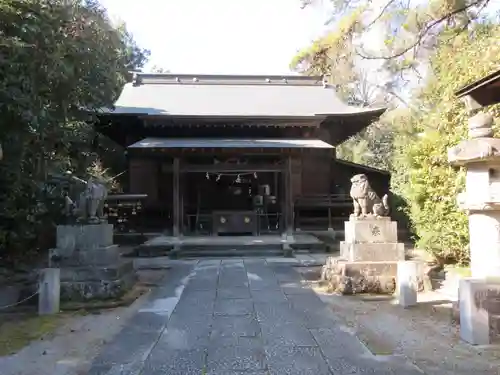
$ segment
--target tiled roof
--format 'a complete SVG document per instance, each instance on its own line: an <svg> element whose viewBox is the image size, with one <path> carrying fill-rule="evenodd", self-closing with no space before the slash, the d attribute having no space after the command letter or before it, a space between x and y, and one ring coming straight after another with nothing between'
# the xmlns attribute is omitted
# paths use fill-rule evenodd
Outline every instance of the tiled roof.
<svg viewBox="0 0 500 375"><path fill-rule="evenodd" d="M321 115L333 115L365 113L380 111L380 108L374 109L349 106L339 99L334 88L323 84L321 77L287 76L245 76L199 75L151 74L137 73L132 83L127 83L115 105L114 114L122 114L188 116L259 117L301 117Z"/></svg>

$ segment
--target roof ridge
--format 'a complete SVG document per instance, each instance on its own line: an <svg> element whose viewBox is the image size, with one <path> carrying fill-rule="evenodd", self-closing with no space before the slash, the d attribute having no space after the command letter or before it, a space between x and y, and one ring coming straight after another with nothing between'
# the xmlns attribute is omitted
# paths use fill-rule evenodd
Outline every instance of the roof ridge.
<svg viewBox="0 0 500 375"><path fill-rule="evenodd" d="M231 75L221 74L217 75L213 74L186 74L164 73L154 73L132 72L133 76L132 83L136 86L147 84L177 84L230 85L282 85L305 86L324 86L323 79L321 76L280 75Z"/></svg>

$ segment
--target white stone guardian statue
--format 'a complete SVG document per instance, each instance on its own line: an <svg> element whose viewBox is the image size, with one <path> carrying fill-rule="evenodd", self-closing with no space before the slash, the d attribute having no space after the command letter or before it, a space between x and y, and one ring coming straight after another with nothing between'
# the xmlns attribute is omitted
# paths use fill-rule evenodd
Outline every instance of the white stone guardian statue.
<svg viewBox="0 0 500 375"><path fill-rule="evenodd" d="M95 177L92 177L87 181L85 189L80 196L80 202L79 207L81 207L84 218L91 222L100 222L104 215L103 213L104 205L106 198L108 194L106 186L102 183L98 181Z"/></svg>
<svg viewBox="0 0 500 375"><path fill-rule="evenodd" d="M76 215L79 221L86 221L92 223L100 223L104 217L103 211L108 192L106 185L96 177L90 177L88 181L83 180L75 176L72 176L71 172L67 172L67 174L71 179L73 181L85 186L84 190L79 194L78 203L75 208L71 208L75 205L71 199L67 196L65 204L67 212Z"/></svg>

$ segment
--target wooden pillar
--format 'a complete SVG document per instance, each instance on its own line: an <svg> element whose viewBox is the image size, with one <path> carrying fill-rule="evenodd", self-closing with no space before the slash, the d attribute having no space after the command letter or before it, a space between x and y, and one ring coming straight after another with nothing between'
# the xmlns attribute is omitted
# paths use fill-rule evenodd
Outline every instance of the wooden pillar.
<svg viewBox="0 0 500 375"><path fill-rule="evenodd" d="M180 189L180 161L178 157L173 158L173 169L172 167L173 179L173 214L172 216L173 220L173 236L178 238L181 234L181 212Z"/></svg>
<svg viewBox="0 0 500 375"><path fill-rule="evenodd" d="M294 211L292 181L292 163L291 156L288 156L285 160L285 165L282 178L283 184L283 200L282 198L283 206L282 210L283 212L283 231L282 233L283 239L287 241L283 244L283 253L285 257L293 257L293 249L288 241L293 237L294 215Z"/></svg>
<svg viewBox="0 0 500 375"><path fill-rule="evenodd" d="M284 230L287 235L293 235L294 227L294 204L293 200L292 179L292 161L291 156L288 156L285 162L285 167L283 175L284 189Z"/></svg>
<svg viewBox="0 0 500 375"><path fill-rule="evenodd" d="M172 250L170 252L170 257L174 259L178 257L178 254L180 250L180 245L179 238L182 234L181 223L181 213L180 180L180 161L178 157L173 158L172 179L172 189L173 193L172 195L173 203L172 201L173 213L172 211L173 227L174 245Z"/></svg>
<svg viewBox="0 0 500 375"><path fill-rule="evenodd" d="M332 194L334 194L333 183L336 179L333 168L336 168L335 163L335 156L336 158L335 148L330 152L329 153L330 157L329 164L329 170L328 193L329 200L328 215L328 228L327 230L332 233L334 233L332 219Z"/></svg>

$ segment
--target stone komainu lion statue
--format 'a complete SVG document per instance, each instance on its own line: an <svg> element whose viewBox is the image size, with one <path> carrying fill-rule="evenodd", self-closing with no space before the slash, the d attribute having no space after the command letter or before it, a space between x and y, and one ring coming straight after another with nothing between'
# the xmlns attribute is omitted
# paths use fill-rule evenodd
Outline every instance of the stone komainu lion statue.
<svg viewBox="0 0 500 375"><path fill-rule="evenodd" d="M389 207L387 194L382 197L382 199L377 195L370 185L366 175L362 174L358 174L351 178L352 187L351 185L350 195L353 200L354 210L353 216L355 217L373 215L378 217L383 216L387 216L389 213Z"/></svg>

